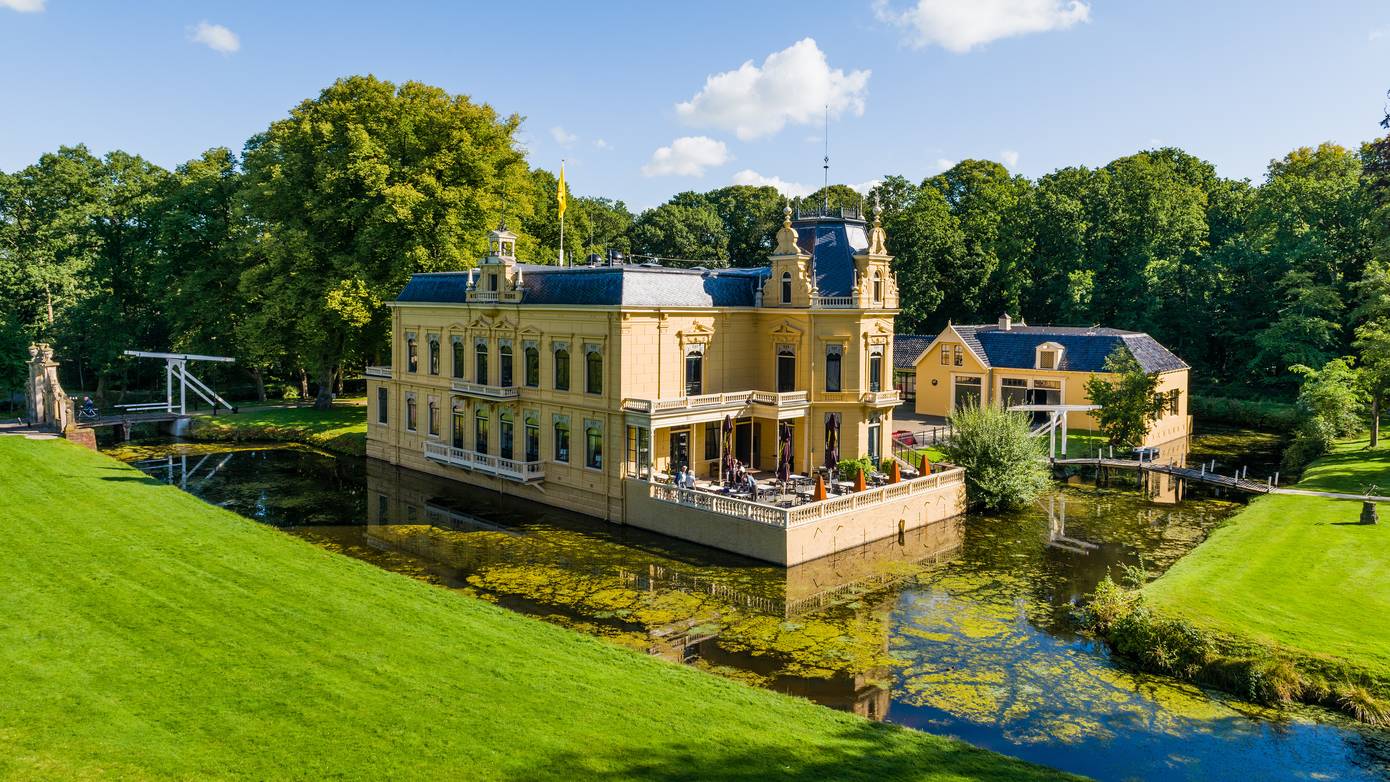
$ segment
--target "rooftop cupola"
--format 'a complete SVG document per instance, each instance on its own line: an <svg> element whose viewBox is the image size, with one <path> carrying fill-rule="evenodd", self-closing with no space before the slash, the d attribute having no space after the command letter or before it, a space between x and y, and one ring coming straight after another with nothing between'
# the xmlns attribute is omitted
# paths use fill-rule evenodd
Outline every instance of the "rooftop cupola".
<svg viewBox="0 0 1390 782"><path fill-rule="evenodd" d="M1005 312L998 318L998 328L1003 331L1010 331L1012 326L1012 320L1009 314Z"/></svg>
<svg viewBox="0 0 1390 782"><path fill-rule="evenodd" d="M473 302L512 302L521 300L523 279L516 257L516 235L508 230L503 219L498 228L488 233L488 255L481 260L476 280L470 269L468 301Z"/></svg>
<svg viewBox="0 0 1390 782"><path fill-rule="evenodd" d="M489 253L484 262L515 263L516 259L515 253L517 236L506 228L505 219L499 224L499 228L488 233Z"/></svg>

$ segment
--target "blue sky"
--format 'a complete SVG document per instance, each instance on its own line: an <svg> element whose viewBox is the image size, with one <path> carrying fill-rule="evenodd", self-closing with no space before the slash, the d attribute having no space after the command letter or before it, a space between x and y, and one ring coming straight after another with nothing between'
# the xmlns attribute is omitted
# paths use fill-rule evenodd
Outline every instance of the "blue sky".
<svg viewBox="0 0 1390 782"><path fill-rule="evenodd" d="M1071 164L1098 165L1141 148L1174 144L1213 162L1223 175L1259 180L1270 157L1326 140L1352 145L1375 136L1390 81L1390 3L1380 0L1186 2L1182 0L840 0L836 2L561 3L291 2L79 2L75 0L0 0L0 170L13 171L61 144L86 143L97 153L120 147L170 167L218 144L238 150L247 138L343 74L370 73L393 81L420 80L526 116L523 136L532 164L554 169L563 156L573 192L622 198L635 208L652 206L681 190L772 180L791 193L820 185L823 104L837 107L830 125L831 180L860 185L892 172L918 179L964 157L992 158L1032 177Z"/></svg>

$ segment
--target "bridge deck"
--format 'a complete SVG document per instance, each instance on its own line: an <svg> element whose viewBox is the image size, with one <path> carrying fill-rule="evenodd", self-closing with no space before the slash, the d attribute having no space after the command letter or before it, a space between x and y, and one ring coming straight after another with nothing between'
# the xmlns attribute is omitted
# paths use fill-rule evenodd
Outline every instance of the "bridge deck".
<svg viewBox="0 0 1390 782"><path fill-rule="evenodd" d="M1270 493L1273 489L1269 482L1240 478L1169 464L1149 462L1141 462L1137 460L1102 457L1100 458L1073 458L1053 460L1053 464L1061 466L1091 466L1154 472L1171 475L1192 482L1229 488L1252 493Z"/></svg>
<svg viewBox="0 0 1390 782"><path fill-rule="evenodd" d="M173 421L191 416L176 413L158 412L138 413L103 415L93 419L86 419L75 421L74 425L78 428L93 429L114 426L144 423L156 423Z"/></svg>

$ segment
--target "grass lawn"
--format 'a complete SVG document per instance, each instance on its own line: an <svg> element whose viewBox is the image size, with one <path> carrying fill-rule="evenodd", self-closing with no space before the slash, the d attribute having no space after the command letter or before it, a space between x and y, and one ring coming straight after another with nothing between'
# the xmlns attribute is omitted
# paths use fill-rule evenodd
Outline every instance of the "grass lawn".
<svg viewBox="0 0 1390 782"><path fill-rule="evenodd" d="M1390 682L1390 505L1381 505L1382 523L1373 527L1357 525L1361 502L1285 495L1258 498L1144 591L1152 605L1226 636L1265 643L1320 660L1348 665ZM1390 488L1390 449L1366 450L1366 441L1340 443L1335 452L1312 464L1296 488L1359 493L1367 483Z"/></svg>
<svg viewBox="0 0 1390 782"><path fill-rule="evenodd" d="M8 778L212 778L705 779L1044 779L1056 774L954 741L880 724L644 656L326 551L197 500L115 461L67 442L0 436L0 547L5 561L0 583L0 776Z"/></svg>
<svg viewBox="0 0 1390 782"><path fill-rule="evenodd" d="M331 410L320 411L309 407L283 407L265 408L214 417L196 417L192 421L189 435L194 439L244 441L286 441L306 443L334 452L352 455L364 455L366 444L366 409L362 400L336 402Z"/></svg>

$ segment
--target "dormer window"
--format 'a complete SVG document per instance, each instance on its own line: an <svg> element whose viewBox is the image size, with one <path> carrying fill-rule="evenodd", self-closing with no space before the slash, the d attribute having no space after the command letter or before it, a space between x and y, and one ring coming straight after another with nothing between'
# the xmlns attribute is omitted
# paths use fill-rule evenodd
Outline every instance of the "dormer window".
<svg viewBox="0 0 1390 782"><path fill-rule="evenodd" d="M1059 369L1062 357L1063 347L1056 343L1049 342L1038 346L1036 352L1035 368L1041 370L1055 370Z"/></svg>
<svg viewBox="0 0 1390 782"><path fill-rule="evenodd" d="M789 272L784 272L781 279L781 300L783 304L790 304L792 301L792 279Z"/></svg>
<svg viewBox="0 0 1390 782"><path fill-rule="evenodd" d="M883 280L881 272L875 271L872 284L873 302L877 304L883 302Z"/></svg>

